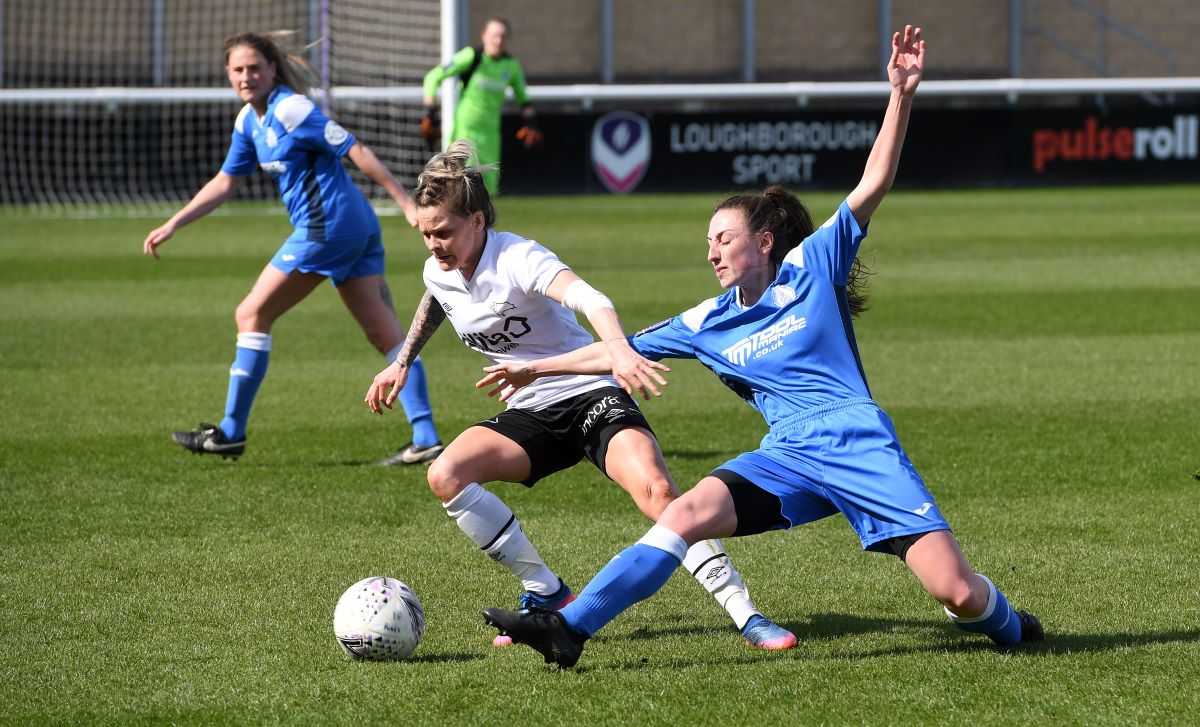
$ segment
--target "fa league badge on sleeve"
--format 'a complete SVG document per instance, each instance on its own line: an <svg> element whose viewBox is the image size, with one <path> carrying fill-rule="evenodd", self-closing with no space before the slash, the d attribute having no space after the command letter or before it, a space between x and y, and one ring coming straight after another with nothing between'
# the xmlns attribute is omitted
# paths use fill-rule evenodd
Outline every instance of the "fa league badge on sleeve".
<svg viewBox="0 0 1200 727"><path fill-rule="evenodd" d="M630 192L639 184L648 168L651 152L650 126L646 119L637 114L629 112L612 112L598 119L593 128L591 151L593 166L597 176L609 191L616 194L624 194Z"/></svg>
<svg viewBox="0 0 1200 727"><path fill-rule="evenodd" d="M329 120L324 128L324 137L327 143L333 146L338 146L345 142L349 135L347 131L335 121Z"/></svg>

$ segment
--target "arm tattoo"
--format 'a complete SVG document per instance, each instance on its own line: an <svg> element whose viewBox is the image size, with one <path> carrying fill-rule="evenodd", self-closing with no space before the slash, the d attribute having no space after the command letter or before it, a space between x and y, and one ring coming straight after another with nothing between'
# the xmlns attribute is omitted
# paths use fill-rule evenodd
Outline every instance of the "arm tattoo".
<svg viewBox="0 0 1200 727"><path fill-rule="evenodd" d="M403 345L395 360L403 366L409 366L419 353L427 341L446 318L445 313L438 302L427 290L419 302Z"/></svg>

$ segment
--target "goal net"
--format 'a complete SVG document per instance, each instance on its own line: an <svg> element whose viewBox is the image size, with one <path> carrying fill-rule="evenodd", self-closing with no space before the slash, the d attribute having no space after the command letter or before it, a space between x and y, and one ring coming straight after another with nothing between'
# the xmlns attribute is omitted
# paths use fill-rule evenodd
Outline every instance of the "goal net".
<svg viewBox="0 0 1200 727"><path fill-rule="evenodd" d="M403 183L410 186L430 153L415 133L422 112L419 87L424 74L440 60L440 12L438 0L112 0L5 0L0 6L0 142L3 146L0 201L6 208L41 212L165 208L184 202L218 171L226 153L233 122L241 104L225 79L220 45L226 36L243 31L293 30L310 64L321 74L326 94L313 94L329 113L371 148ZM275 198L275 183L259 172L243 186L239 199ZM372 197L387 195L361 177L356 180Z"/></svg>

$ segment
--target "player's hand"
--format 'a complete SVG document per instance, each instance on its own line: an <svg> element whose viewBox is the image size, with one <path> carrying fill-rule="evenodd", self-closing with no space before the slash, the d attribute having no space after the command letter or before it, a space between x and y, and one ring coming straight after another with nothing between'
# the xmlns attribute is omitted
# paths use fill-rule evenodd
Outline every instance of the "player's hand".
<svg viewBox="0 0 1200 727"><path fill-rule="evenodd" d="M168 223L150 232L143 242L143 250L144 254L152 255L156 259L160 258L156 249L173 236L175 230L174 226Z"/></svg>
<svg viewBox="0 0 1200 727"><path fill-rule="evenodd" d="M538 377L531 372L527 364L495 364L484 368L486 375L475 384L476 388L494 387L486 393L490 398L499 395L499 401L506 402L518 389L535 381Z"/></svg>
<svg viewBox="0 0 1200 727"><path fill-rule="evenodd" d="M426 141L434 142L438 140L440 136L440 125L438 122L436 107L427 107L425 113L420 122L420 138Z"/></svg>
<svg viewBox="0 0 1200 727"><path fill-rule="evenodd" d="M902 37L898 31L892 35L892 53L887 68L890 84L905 95L913 95L923 75L925 43L921 36L922 28L906 25Z"/></svg>
<svg viewBox="0 0 1200 727"><path fill-rule="evenodd" d="M516 133L516 139L522 142L526 149L531 149L541 146L544 141L544 135L534 122L528 120Z"/></svg>
<svg viewBox="0 0 1200 727"><path fill-rule="evenodd" d="M604 341L612 362L612 373L618 384L632 396L636 390L645 400L649 400L651 394L657 397L662 395L657 386L665 386L669 383L658 373L669 371L669 367L659 362L648 360L635 352L625 338Z"/></svg>
<svg viewBox="0 0 1200 727"><path fill-rule="evenodd" d="M383 414L382 407L392 408L395 401L406 382L409 371L408 367L393 363L375 376L364 400L373 413Z"/></svg>
<svg viewBox="0 0 1200 727"><path fill-rule="evenodd" d="M411 227L416 228L418 225L418 221L415 202L414 204L411 195L401 206L406 220Z"/></svg>

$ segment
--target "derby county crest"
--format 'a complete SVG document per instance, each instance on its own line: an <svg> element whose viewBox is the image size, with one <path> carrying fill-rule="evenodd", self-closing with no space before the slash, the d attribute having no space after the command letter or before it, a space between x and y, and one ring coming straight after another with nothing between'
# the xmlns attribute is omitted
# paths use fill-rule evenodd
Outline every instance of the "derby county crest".
<svg viewBox="0 0 1200 727"><path fill-rule="evenodd" d="M651 151L650 128L648 122L642 116L628 112L612 112L598 119L593 129L591 152L595 172L606 188L617 194L624 194L633 190L642 179L648 167Z"/></svg>

